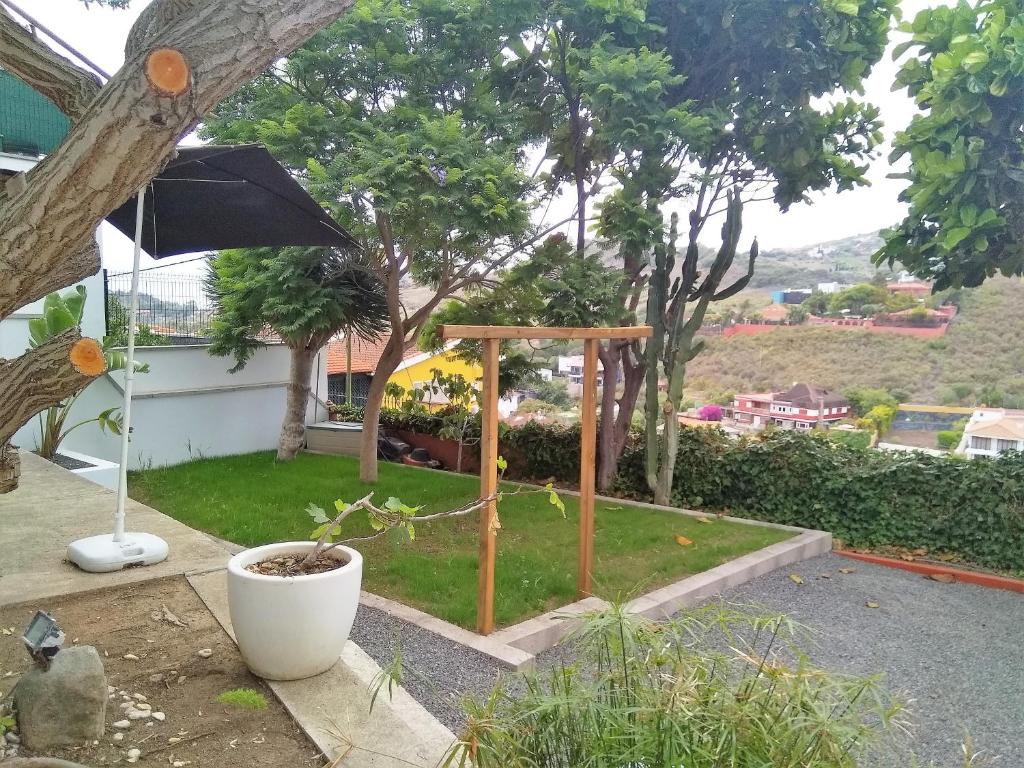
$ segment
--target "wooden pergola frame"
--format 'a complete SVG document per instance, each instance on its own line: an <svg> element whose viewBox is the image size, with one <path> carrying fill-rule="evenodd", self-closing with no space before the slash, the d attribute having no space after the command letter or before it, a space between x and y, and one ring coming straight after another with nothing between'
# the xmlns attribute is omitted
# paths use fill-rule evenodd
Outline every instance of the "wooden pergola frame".
<svg viewBox="0 0 1024 768"><path fill-rule="evenodd" d="M482 420L480 475L482 499L495 497L498 484L498 398L499 345L501 340L584 340L583 397L581 407L581 458L579 508L579 554L577 588L580 598L590 595L593 554L595 482L596 470L596 402L599 341L605 339L627 339L650 338L653 328L646 326L590 328L441 325L438 330L442 339L481 339L483 345ZM494 578L496 547L496 531L492 523L497 513L496 501L492 501L480 512L479 531L479 581L477 607L477 631L485 636L494 630Z"/></svg>

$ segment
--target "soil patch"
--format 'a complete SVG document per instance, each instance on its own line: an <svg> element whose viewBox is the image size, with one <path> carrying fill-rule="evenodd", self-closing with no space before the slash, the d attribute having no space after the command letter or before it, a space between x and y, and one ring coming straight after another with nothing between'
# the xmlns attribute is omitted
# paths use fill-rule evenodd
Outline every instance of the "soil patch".
<svg viewBox="0 0 1024 768"><path fill-rule="evenodd" d="M188 765L192 768L312 767L325 765L320 753L296 725L266 685L247 670L235 645L184 578L176 577L59 598L42 604L31 603L0 609L0 627L11 635L0 634L0 699L4 698L31 663L20 641L21 632L37 608L51 612L68 636L66 644L95 645L104 661L108 685L113 687L106 714L107 730L98 743L65 749L51 755L93 766L126 763L128 749L138 748L142 753L140 764ZM269 706L260 710L239 709L216 702L221 693L240 688L252 688L264 694ZM153 717L132 720L127 730L111 726L126 717L122 704L141 695L154 712L164 713L163 720Z"/></svg>
<svg viewBox="0 0 1024 768"><path fill-rule="evenodd" d="M254 574L283 577L290 577L323 573L338 569L347 564L348 560L339 552L336 557L333 552L322 552L313 563L303 567L302 563L307 555L301 554L279 556L248 565L245 569Z"/></svg>

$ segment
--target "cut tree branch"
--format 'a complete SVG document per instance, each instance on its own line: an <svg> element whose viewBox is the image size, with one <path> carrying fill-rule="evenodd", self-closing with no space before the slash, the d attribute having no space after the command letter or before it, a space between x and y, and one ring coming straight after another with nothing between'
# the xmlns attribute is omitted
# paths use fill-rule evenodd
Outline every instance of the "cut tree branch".
<svg viewBox="0 0 1024 768"><path fill-rule="evenodd" d="M38 92L49 99L74 123L81 117L100 90L101 82L97 76L56 53L22 26L0 4L0 62L5 70L16 76Z"/></svg>
<svg viewBox="0 0 1024 768"><path fill-rule="evenodd" d="M69 329L41 345L12 360L0 360L0 445L6 444L16 431L32 417L46 408L54 406L80 390L103 372L102 353L95 341L83 338L77 329ZM79 356L72 351L88 351L95 367L72 361Z"/></svg>

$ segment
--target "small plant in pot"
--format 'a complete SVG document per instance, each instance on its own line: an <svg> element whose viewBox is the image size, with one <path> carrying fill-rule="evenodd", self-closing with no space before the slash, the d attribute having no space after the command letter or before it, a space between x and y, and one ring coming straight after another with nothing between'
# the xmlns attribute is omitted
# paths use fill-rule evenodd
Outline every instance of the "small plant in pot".
<svg viewBox="0 0 1024 768"><path fill-rule="evenodd" d="M332 519L324 509L311 503L306 510L316 525L310 541L275 543L246 550L230 558L227 571L229 608L237 645L249 668L258 676L273 680L295 680L313 676L329 670L341 656L358 608L362 573L362 555L348 544L371 540L392 532L414 540L416 523L469 515L510 494L543 493L564 516L564 504L551 487L503 491L452 510L430 514L419 514L422 507L413 507L392 496L381 506L374 505L372 493L350 504L335 501L336 515ZM359 510L366 510L373 535L338 541L344 520ZM503 473L507 463L499 457L498 465ZM495 513L491 526L501 528Z"/></svg>

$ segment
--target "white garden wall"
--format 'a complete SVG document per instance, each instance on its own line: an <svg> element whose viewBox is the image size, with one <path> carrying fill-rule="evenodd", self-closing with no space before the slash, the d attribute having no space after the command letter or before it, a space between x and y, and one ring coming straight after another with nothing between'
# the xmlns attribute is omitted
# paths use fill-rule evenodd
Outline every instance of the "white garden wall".
<svg viewBox="0 0 1024 768"><path fill-rule="evenodd" d="M227 373L234 359L209 356L206 346L143 347L137 350L137 360L150 364L150 373L136 375L132 417L132 443L129 453L129 469L175 464L195 458L236 454L276 448L283 417L289 369L289 349L279 344L262 347L239 373ZM93 383L80 397L73 416L87 418L122 402L123 373L111 374ZM119 438L103 433L92 423L71 434L64 444L67 448L116 462L119 457ZM313 391L307 410L307 423L327 419L327 412L315 397L325 401L327 388L326 361L321 354L315 363L311 384Z"/></svg>

